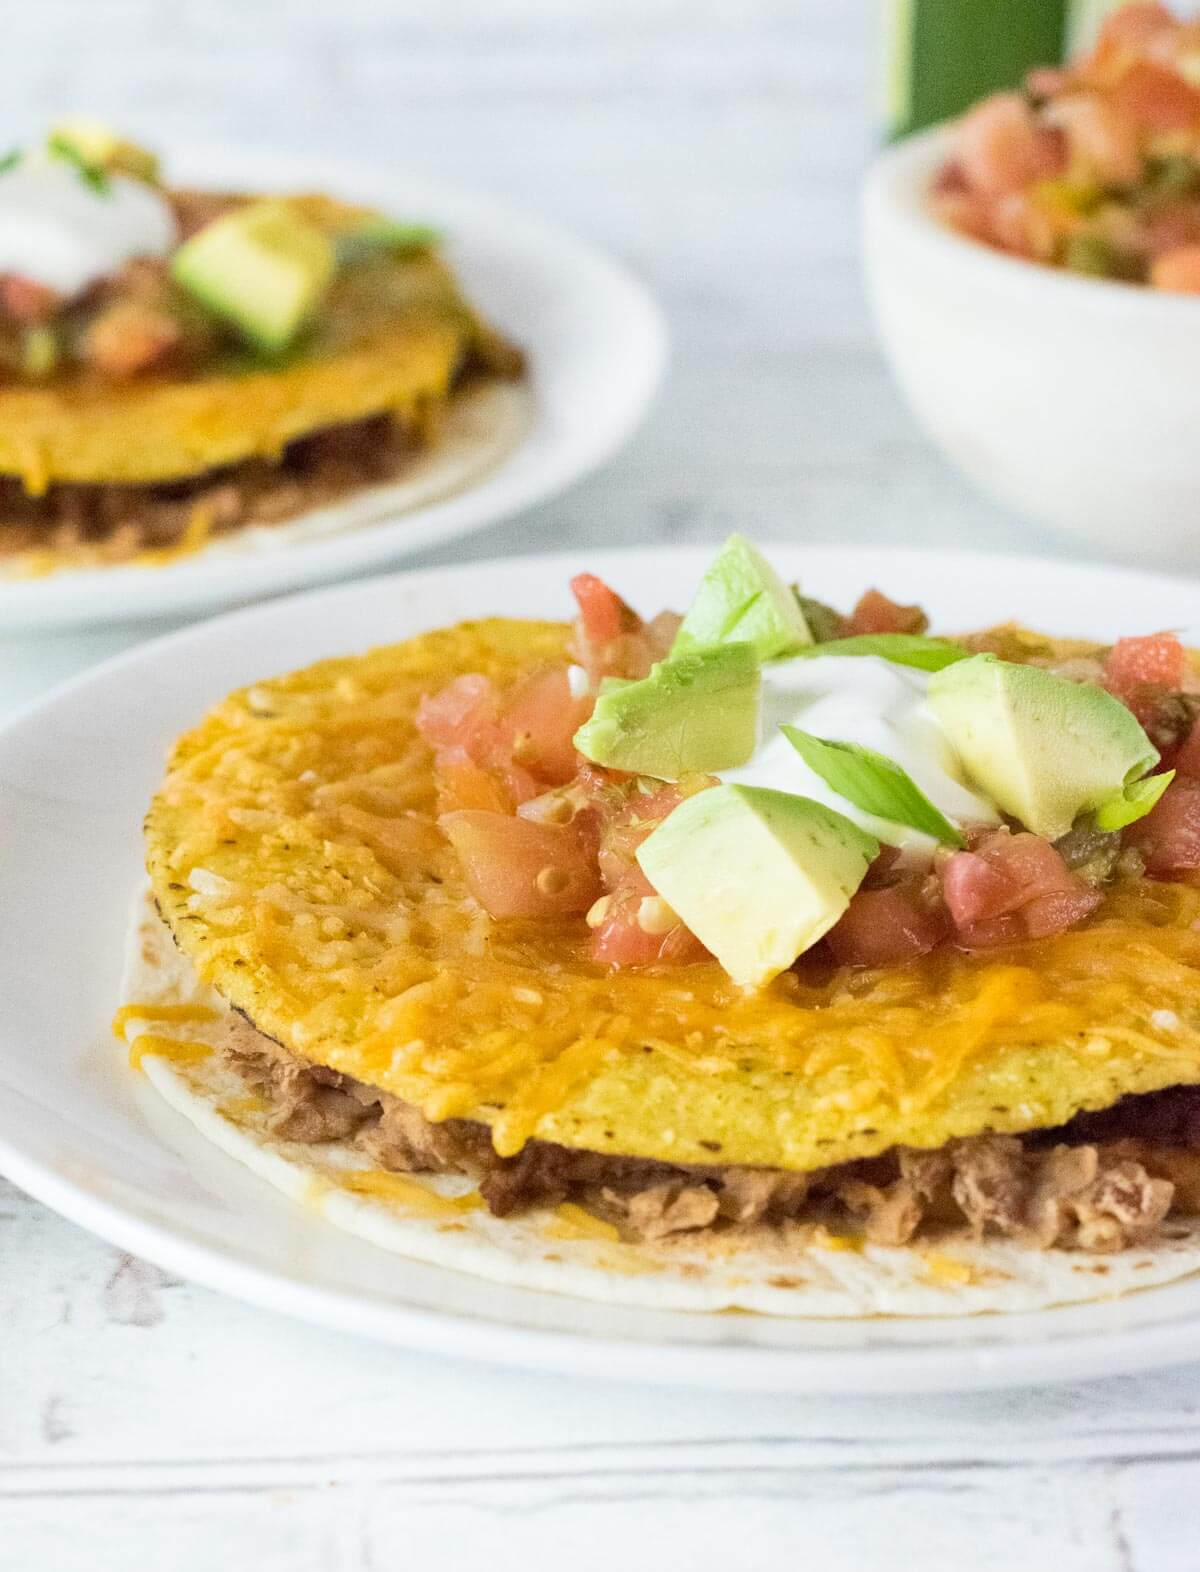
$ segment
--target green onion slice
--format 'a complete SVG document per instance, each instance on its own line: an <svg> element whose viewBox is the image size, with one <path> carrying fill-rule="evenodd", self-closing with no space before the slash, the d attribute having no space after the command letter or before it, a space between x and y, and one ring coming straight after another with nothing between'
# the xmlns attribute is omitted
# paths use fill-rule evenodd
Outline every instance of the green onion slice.
<svg viewBox="0 0 1200 1572"><path fill-rule="evenodd" d="M960 849L966 844L959 830L936 808L902 767L878 752L855 743L823 739L786 724L780 729L808 766L833 790L864 812L916 829L947 845Z"/></svg>
<svg viewBox="0 0 1200 1572"><path fill-rule="evenodd" d="M849 656L876 656L898 664L933 672L969 657L970 652L952 641L912 634L895 633L859 635L818 643L799 650L794 658L809 658L820 655Z"/></svg>
<svg viewBox="0 0 1200 1572"><path fill-rule="evenodd" d="M1159 801L1176 772L1171 770L1162 773L1145 777L1126 786L1124 790L1102 804L1095 813L1095 827L1102 831L1114 831L1122 829L1147 815Z"/></svg>

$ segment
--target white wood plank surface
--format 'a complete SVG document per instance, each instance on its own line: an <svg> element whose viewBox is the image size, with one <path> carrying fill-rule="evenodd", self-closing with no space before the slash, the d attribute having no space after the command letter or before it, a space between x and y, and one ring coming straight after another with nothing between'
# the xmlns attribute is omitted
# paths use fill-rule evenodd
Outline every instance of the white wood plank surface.
<svg viewBox="0 0 1200 1572"><path fill-rule="evenodd" d="M0 1572L252 1569L256 1572L360 1572L391 1567L591 1568L849 1572L912 1566L927 1572L1194 1572L1200 1461L1200 1369L1038 1392L908 1401L798 1401L641 1390L482 1369L377 1349L261 1313L173 1279L94 1240L0 1182ZM712 539L735 525L762 537L1068 551L978 499L939 461L901 407L872 346L854 261L854 184L871 144L866 0L51 0L10 8L0 60L0 136L15 143L62 108L86 109L137 129L150 141L239 140L398 162L541 209L622 254L662 293L677 346L667 394L645 430L618 461L564 498L427 562L570 544ZM0 643L0 709L151 629Z"/></svg>

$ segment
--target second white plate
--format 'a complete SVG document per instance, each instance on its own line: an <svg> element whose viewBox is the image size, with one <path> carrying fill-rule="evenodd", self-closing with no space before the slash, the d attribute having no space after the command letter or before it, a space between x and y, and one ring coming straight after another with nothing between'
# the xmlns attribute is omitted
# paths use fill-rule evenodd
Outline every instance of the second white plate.
<svg viewBox="0 0 1200 1572"><path fill-rule="evenodd" d="M228 605L350 574L477 530L553 496L612 457L639 425L660 383L666 359L667 334L662 314L647 290L623 267L557 227L479 196L403 175L334 161L221 149L199 149L169 154L167 165L171 180L213 189L321 190L407 218L430 222L447 236L446 253L474 305L528 353L531 398L526 432L500 462L448 496L431 487L431 500L390 517L365 493L340 511L362 522L314 537L301 520L258 535L254 550L215 549L159 566L66 571L24 581L0 580L0 634L174 614Z"/></svg>

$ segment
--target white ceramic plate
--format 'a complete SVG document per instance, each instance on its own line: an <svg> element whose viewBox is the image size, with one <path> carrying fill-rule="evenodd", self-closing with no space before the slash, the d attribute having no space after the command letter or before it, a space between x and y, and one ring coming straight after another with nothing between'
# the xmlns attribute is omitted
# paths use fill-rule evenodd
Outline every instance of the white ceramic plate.
<svg viewBox="0 0 1200 1572"><path fill-rule="evenodd" d="M5 633L177 613L237 603L356 572L487 526L557 494L607 460L628 439L645 414L663 375L667 340L664 319L650 294L624 268L550 223L513 211L492 200L380 168L372 169L325 160L218 149L171 153L166 166L173 181L218 189L323 190L405 217L431 222L447 236L445 251L472 301L530 356L531 408L528 430L503 460L459 490L394 515L379 517L369 492L336 511L372 520L309 539L302 520L257 534L253 550L224 545L167 565L64 572L28 581L0 581L0 631Z"/></svg>
<svg viewBox="0 0 1200 1572"><path fill-rule="evenodd" d="M403 1260L335 1229L226 1158L149 1094L109 1035L129 904L140 879L140 821L172 738L229 689L262 676L474 615L565 615L568 574L585 567L601 572L646 611L684 603L712 552L691 550L538 558L403 575L310 594L221 618L133 651L77 679L0 729L0 1167L15 1182L80 1224L177 1273L274 1309L403 1345L502 1362L616 1377L798 1392L934 1390L1073 1378L1168 1363L1200 1355L1200 1279L1108 1303L1035 1315L933 1321L791 1322L741 1315L702 1316L626 1310L511 1289ZM1064 633L1099 636L1200 625L1200 583L1067 564L876 549L780 549L770 555L811 592L847 604L869 583L926 605L941 628L971 627L1013 615Z"/></svg>

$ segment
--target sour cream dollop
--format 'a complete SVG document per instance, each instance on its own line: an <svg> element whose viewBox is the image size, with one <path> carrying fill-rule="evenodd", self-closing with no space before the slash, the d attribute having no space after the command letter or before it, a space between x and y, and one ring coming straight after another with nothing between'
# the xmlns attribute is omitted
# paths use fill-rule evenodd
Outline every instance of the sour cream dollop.
<svg viewBox="0 0 1200 1572"><path fill-rule="evenodd" d="M137 257L163 257L176 245L177 227L172 209L162 196L144 183L116 173L106 176L103 190L95 189L69 159L33 152L0 175L0 274L18 274L70 298Z"/></svg>
<svg viewBox="0 0 1200 1572"><path fill-rule="evenodd" d="M936 843L924 833L863 812L833 790L802 759L778 728L787 723L825 740L852 742L875 750L899 764L940 811L954 823L999 822L996 806L965 785L952 749L925 703L928 674L872 656L816 656L764 665L760 743L747 765L719 773L726 782L765 787L809 797L843 814L882 841L899 847L915 860L931 855Z"/></svg>

